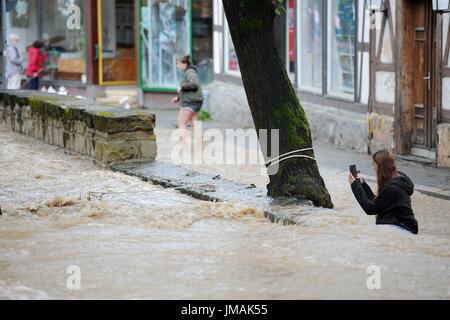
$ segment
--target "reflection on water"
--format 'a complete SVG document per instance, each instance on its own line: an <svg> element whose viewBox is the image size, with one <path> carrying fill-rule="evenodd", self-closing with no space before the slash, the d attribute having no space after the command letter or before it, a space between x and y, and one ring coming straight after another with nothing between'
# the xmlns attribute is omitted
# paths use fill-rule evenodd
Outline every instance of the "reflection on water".
<svg viewBox="0 0 450 320"><path fill-rule="evenodd" d="M4 213L0 220L0 298L7 299L143 298L151 299L294 298L450 298L450 242L449 202L418 195L413 198L423 234L418 237L388 226L373 226L373 218L362 215L352 199L350 191L340 185L345 176L326 168L321 168L338 208L333 211L321 211L303 216L302 225L285 227L272 224L264 218L260 208L248 208L245 203L207 203L195 200L171 190L166 190L124 175L99 169L91 163L76 156L71 156L18 135L0 131L0 203ZM368 290L366 268L371 265L379 265L382 271L381 290ZM67 289L67 267L77 265L81 270L81 291ZM107 192L101 199L93 197L89 201L87 195L92 191Z"/></svg>

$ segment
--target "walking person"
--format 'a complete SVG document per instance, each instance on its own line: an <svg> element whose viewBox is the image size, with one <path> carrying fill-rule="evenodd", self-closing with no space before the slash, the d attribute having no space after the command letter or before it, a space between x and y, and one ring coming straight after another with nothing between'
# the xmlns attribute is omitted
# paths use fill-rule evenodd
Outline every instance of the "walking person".
<svg viewBox="0 0 450 320"><path fill-rule="evenodd" d="M397 167L395 159L391 153L387 150L380 150L373 155L372 159L377 178L378 190L376 196L372 191L368 184L360 177L356 174L350 172L349 179L353 193L356 199L367 215L376 215L376 225L395 225L408 231L414 234L418 234L418 223L414 215L411 203L411 196L414 191L414 184L404 173L397 171Z"/></svg>
<svg viewBox="0 0 450 320"><path fill-rule="evenodd" d="M183 72L183 77L178 90L179 96L172 99L172 103L180 103L180 109L178 121L178 129L184 130L183 137L183 143L185 140L185 134L187 129L187 125L191 122L194 132L194 136L197 141L201 139L201 132L200 132L197 124L198 118L198 114L202 108L204 99L203 93L199 77L196 69L193 65L189 54L178 60L177 67L179 70Z"/></svg>
<svg viewBox="0 0 450 320"><path fill-rule="evenodd" d="M42 65L48 56L48 52L42 50L45 44L41 41L35 41L29 49L28 54L29 52L29 58L28 67L26 70L26 75L29 79L28 90L39 90L39 82L42 70Z"/></svg>
<svg viewBox="0 0 450 320"><path fill-rule="evenodd" d="M20 37L16 34L13 33L8 36L7 55L7 90L17 90L21 89L21 83L23 68L24 59L21 56L18 47L20 41Z"/></svg>

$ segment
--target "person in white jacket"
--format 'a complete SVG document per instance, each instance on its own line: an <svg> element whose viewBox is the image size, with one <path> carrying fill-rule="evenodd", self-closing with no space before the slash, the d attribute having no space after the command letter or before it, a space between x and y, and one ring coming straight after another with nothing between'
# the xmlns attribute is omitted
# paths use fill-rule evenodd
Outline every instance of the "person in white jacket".
<svg viewBox="0 0 450 320"><path fill-rule="evenodd" d="M17 34L11 34L8 36L7 57L7 89L12 90L17 90L21 88L21 83L23 67L24 59L20 55L18 47L17 48L20 38Z"/></svg>

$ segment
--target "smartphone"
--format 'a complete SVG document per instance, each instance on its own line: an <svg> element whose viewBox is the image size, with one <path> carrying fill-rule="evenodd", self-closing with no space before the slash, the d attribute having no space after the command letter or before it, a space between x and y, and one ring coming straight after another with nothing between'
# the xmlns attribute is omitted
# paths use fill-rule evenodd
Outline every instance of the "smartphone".
<svg viewBox="0 0 450 320"><path fill-rule="evenodd" d="M352 175L356 178L357 178L359 171L357 169L356 165L350 165L350 171Z"/></svg>

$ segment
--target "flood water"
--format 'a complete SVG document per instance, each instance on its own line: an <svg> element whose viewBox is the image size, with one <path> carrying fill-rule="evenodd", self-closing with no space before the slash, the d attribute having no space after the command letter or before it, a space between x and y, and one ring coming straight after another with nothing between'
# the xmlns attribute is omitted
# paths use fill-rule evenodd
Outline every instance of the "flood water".
<svg viewBox="0 0 450 320"><path fill-rule="evenodd" d="M415 236L396 228L374 225L374 218L365 216L357 206L346 182L346 174L326 167L320 167L337 209L304 216L303 225L286 227L270 223L258 208L248 208L245 203L209 203L196 200L172 190L164 189L125 175L98 168L90 161L13 133L0 129L0 203L4 215L0 217L0 299L266 299L397 298L450 299L450 202L416 194L413 200L422 235ZM381 268L381 290L369 290L367 286L367 268L373 264ZM234 178L238 170L249 177L258 173L258 169L211 167L201 169ZM67 268L77 265L81 271L81 290L69 290ZM163 142L159 152L166 155L165 132L159 131L157 136ZM267 176L247 181L262 185Z"/></svg>

